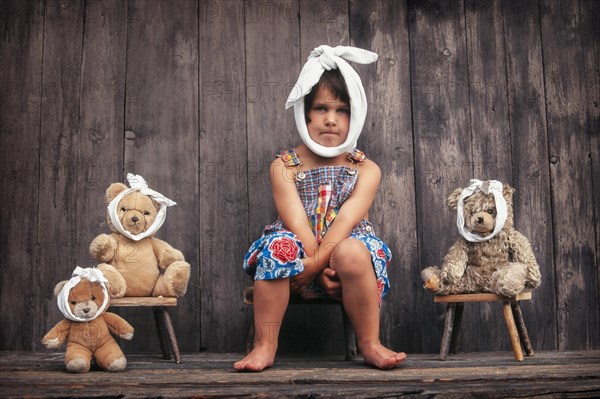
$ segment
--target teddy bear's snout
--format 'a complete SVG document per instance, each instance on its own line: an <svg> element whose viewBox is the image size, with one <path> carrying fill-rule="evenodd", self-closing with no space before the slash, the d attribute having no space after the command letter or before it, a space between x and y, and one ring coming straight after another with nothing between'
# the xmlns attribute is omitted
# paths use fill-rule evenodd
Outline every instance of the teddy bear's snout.
<svg viewBox="0 0 600 399"><path fill-rule="evenodd" d="M141 212L135 210L131 210L123 216L124 224L123 222L124 227L131 231L133 233L137 234L145 229L145 220Z"/></svg>
<svg viewBox="0 0 600 399"><path fill-rule="evenodd" d="M486 213L479 212L474 214L470 220L470 228L474 231L481 233L486 233L494 229L495 219L490 215Z"/></svg>
<svg viewBox="0 0 600 399"><path fill-rule="evenodd" d="M94 317L98 309L98 307L96 303L92 301L86 301L81 303L76 304L73 311L76 316L84 318L89 318Z"/></svg>

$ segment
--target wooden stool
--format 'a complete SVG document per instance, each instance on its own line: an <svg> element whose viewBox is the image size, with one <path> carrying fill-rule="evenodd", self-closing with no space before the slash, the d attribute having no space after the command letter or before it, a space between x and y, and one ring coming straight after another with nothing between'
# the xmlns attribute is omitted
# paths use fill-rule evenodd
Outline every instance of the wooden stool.
<svg viewBox="0 0 600 399"><path fill-rule="evenodd" d="M434 296L434 302L448 304L446 309L444 331L440 351L440 360L445 360L449 352L455 354L461 324L464 302L490 302L503 301L503 314L510 337L516 361L523 361L523 353L521 347L521 339L523 342L525 351L527 356L533 356L534 354L524 322L520 306L518 301L525 300L529 300L533 297L531 291L525 291L514 297L509 298L494 294L468 294L446 295Z"/></svg>
<svg viewBox="0 0 600 399"><path fill-rule="evenodd" d="M329 298L323 298L306 300L301 297L302 296L291 294L289 304L310 305L339 305L341 309L342 313L344 333L345 343L345 359L349 361L355 359L357 355L357 348L354 330L348 317L340 302ZM253 305L253 287L246 287L243 292L243 302L247 305ZM246 348L247 352L251 351L253 345L254 335L254 323L252 323L247 337Z"/></svg>
<svg viewBox="0 0 600 399"><path fill-rule="evenodd" d="M171 360L171 350L175 358L175 361L178 365L182 361L174 329L167 308L177 306L177 298L173 297L125 297L111 300L110 307L152 307L159 341L164 360Z"/></svg>

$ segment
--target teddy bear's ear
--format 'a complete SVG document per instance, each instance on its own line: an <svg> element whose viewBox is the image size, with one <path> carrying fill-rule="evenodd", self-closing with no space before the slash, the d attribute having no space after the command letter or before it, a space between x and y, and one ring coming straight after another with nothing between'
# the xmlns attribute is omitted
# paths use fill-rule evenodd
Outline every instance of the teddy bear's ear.
<svg viewBox="0 0 600 399"><path fill-rule="evenodd" d="M451 194L448 198L447 201L447 205L450 210L455 210L457 209L458 201L462 193L463 189L461 188L456 188Z"/></svg>
<svg viewBox="0 0 600 399"><path fill-rule="evenodd" d="M120 193L127 189L126 185L122 183L112 183L107 189L105 195L105 200L108 205L119 193Z"/></svg>
<svg viewBox="0 0 600 399"><path fill-rule="evenodd" d="M512 201L512 198L513 194L516 190L512 187L509 185L505 183L503 186L503 194L504 198L508 201Z"/></svg>
<svg viewBox="0 0 600 399"><path fill-rule="evenodd" d="M68 281L69 280L64 280L66 281L62 281L57 284L54 289L54 296L57 297L64 286Z"/></svg>

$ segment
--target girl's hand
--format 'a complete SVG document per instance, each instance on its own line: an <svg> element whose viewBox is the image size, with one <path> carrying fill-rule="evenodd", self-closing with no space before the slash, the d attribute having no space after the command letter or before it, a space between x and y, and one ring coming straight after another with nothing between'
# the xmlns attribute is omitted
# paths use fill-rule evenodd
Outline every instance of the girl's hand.
<svg viewBox="0 0 600 399"><path fill-rule="evenodd" d="M321 274L317 277L317 281L325 290L330 297L337 300L341 300L341 294L342 292L341 287L341 283L337 274L333 269L329 268L325 268Z"/></svg>
<svg viewBox="0 0 600 399"><path fill-rule="evenodd" d="M312 257L307 257L302 259L304 270L300 273L294 276L290 280L290 288L293 293L301 293L305 289L309 287L310 285L316 278L321 271L318 266L314 261Z"/></svg>

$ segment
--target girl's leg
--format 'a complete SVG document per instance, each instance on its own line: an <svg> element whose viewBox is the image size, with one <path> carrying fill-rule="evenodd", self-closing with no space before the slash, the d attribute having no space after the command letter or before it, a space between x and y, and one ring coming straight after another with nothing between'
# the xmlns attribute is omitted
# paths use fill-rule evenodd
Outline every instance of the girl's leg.
<svg viewBox="0 0 600 399"><path fill-rule="evenodd" d="M278 343L278 336L282 320L289 301L290 292L289 283L289 279L266 280L258 280L254 282L254 302L253 309L254 313L255 333L254 346L252 351L244 358L234 364L235 370L260 371L272 365L276 354Z"/></svg>
<svg viewBox="0 0 600 399"><path fill-rule="evenodd" d="M376 278L371 261L371 256L365 245L358 239L349 238L339 243L338 248L332 255L330 262L330 267L335 270L340 279L342 287L342 300L344 308L350 319L355 330L359 348L366 362L380 369L388 369L394 367L407 357L403 352L397 353L386 348L379 341L379 295Z"/></svg>

